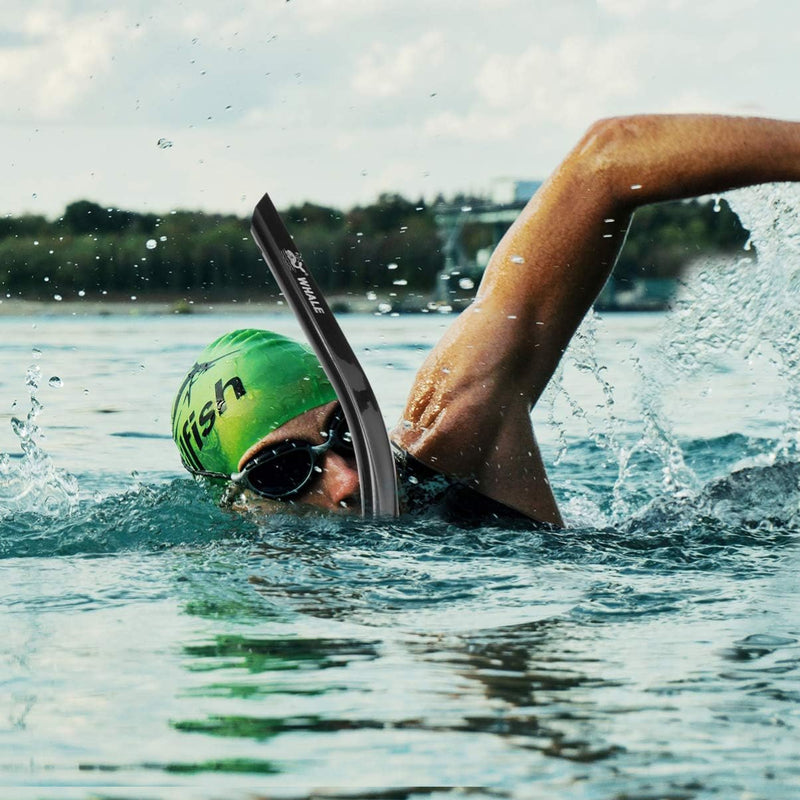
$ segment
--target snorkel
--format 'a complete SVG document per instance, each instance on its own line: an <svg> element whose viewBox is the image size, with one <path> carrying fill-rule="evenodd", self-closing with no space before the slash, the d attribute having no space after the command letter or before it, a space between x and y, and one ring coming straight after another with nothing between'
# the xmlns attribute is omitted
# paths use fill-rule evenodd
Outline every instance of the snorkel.
<svg viewBox="0 0 800 800"><path fill-rule="evenodd" d="M380 409L367 377L273 204L266 193L253 211L251 232L286 300L296 316L338 397L350 430L359 476L362 515L377 517L397 516L399 512L396 472L388 436Z"/></svg>

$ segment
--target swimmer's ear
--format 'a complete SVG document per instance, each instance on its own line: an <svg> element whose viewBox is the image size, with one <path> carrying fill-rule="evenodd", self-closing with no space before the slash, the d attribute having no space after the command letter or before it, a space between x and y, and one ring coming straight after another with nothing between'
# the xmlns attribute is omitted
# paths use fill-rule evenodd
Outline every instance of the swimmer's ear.
<svg viewBox="0 0 800 800"><path fill-rule="evenodd" d="M360 481L362 514L374 516L397 516L399 512L396 475L392 453L382 414L373 391L364 372L270 198L265 194L254 210L251 232L282 292L297 318L338 396L351 433Z"/></svg>

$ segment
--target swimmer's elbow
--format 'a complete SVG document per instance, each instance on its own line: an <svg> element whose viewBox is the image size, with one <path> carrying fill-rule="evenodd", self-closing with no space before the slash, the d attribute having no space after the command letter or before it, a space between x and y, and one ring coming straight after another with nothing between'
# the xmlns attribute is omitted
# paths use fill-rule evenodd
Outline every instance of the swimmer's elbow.
<svg viewBox="0 0 800 800"><path fill-rule="evenodd" d="M609 201L619 204L635 203L638 198L634 193L631 176L641 157L643 143L648 140L649 131L653 124L653 117L643 116L611 117L598 120L589 127L572 152L571 160L585 180L591 180L595 190L604 192Z"/></svg>

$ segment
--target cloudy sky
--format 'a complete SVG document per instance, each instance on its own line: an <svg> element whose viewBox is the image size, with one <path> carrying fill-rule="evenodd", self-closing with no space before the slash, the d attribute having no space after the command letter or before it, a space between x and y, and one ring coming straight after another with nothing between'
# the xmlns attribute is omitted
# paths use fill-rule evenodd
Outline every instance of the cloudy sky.
<svg viewBox="0 0 800 800"><path fill-rule="evenodd" d="M642 111L714 111L800 118L800 4L778 0L236 0L227 5L215 0L4 0L0 32L0 213L38 212L54 217L73 199L88 198L104 205L161 212L177 207L249 214L261 193L269 190L279 207L306 199L346 207L373 199L382 191L398 191L414 199L442 192L489 190L499 177L544 178L589 123L596 117Z"/></svg>

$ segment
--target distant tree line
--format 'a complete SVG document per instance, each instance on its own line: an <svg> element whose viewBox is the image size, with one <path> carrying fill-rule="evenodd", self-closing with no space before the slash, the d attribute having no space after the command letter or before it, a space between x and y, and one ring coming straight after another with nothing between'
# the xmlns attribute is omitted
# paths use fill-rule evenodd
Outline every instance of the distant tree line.
<svg viewBox="0 0 800 800"><path fill-rule="evenodd" d="M91 297L128 297L214 301L237 298L263 299L276 296L277 290L249 233L249 221L235 216L178 210L162 215L105 208L86 199L71 203L56 221L33 215L0 218L0 288L4 296L32 299ZM384 194L373 204L344 211L310 203L290 207L281 213L325 294L364 294L368 290L431 293L443 260L435 219L436 203L413 202L395 194ZM614 275L621 279L639 276L676 277L690 260L704 253L730 253L741 249L748 236L726 202L695 201L648 206L638 211ZM491 230L473 223L464 230L466 250L469 256L491 243Z"/></svg>

